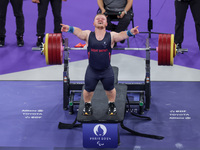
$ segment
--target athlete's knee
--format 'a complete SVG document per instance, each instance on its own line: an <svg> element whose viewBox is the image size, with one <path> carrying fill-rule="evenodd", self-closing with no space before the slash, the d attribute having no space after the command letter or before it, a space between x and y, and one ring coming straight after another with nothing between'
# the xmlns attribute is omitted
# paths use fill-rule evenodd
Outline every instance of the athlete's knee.
<svg viewBox="0 0 200 150"><path fill-rule="evenodd" d="M94 92L95 88L87 86L87 88L85 85L85 91L89 93L90 92Z"/></svg>
<svg viewBox="0 0 200 150"><path fill-rule="evenodd" d="M103 89L106 91L110 93L115 92L115 90L114 86L114 85Z"/></svg>

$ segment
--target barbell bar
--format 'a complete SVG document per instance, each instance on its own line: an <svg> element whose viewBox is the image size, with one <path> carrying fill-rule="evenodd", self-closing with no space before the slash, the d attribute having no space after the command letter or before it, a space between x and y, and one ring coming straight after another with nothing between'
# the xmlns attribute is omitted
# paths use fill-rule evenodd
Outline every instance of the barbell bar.
<svg viewBox="0 0 200 150"><path fill-rule="evenodd" d="M152 50L157 50L154 48L112 48L115 50L130 50L139 51ZM68 50L87 50L87 48L70 48L69 46Z"/></svg>
<svg viewBox="0 0 200 150"><path fill-rule="evenodd" d="M172 66L174 63L174 57L175 57L177 53L181 53L186 52L189 50L187 49L178 49L177 50L176 45L174 42L174 35L172 34L159 34L158 43L158 47L154 48L113 48L116 50L134 50L138 51L142 50L147 51L147 50L152 51L157 51L158 53L158 65ZM61 33L47 33L45 36L45 43L40 47L33 47L32 50L40 50L43 55L44 53L46 62L47 65L51 65L62 64L63 54L63 52L65 49L70 50L87 50L87 48L72 48L68 47L64 48L62 44L62 37Z"/></svg>

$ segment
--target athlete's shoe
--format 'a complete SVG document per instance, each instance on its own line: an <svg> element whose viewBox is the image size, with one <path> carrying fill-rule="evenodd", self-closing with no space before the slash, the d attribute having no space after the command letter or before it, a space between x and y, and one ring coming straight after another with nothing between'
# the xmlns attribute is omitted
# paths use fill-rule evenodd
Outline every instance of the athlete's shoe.
<svg viewBox="0 0 200 150"><path fill-rule="evenodd" d="M108 115L112 116L117 114L117 112L116 107L114 102L110 102L108 105Z"/></svg>
<svg viewBox="0 0 200 150"><path fill-rule="evenodd" d="M86 101L85 106L83 110L83 115L87 116L91 116L93 111L92 112L92 107L91 103L87 103Z"/></svg>

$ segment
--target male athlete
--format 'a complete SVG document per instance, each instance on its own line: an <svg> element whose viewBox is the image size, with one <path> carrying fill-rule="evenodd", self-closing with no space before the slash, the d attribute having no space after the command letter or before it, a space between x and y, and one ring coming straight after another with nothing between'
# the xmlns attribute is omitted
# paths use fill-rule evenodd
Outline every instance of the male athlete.
<svg viewBox="0 0 200 150"><path fill-rule="evenodd" d="M94 33L89 30L84 30L84 31L79 28L62 24L61 32L67 32L72 33L78 37L80 39L85 41L86 43L88 54L89 64L86 71L85 78L85 88L83 92L83 96L85 104L85 108L83 110L83 115L92 115L92 107L91 102L94 92L96 86L99 80L102 82L105 91L108 98L108 114L111 115L115 115L116 113L115 99L116 97L116 91L114 87L114 75L110 62L111 56L111 52L115 42L118 42L128 38L130 36L131 36L135 35L139 33L138 29L138 26L127 31L123 31L119 33L113 32L106 32L107 20L106 16L103 14L97 14L94 19L94 23L93 24L95 28L95 29Z"/></svg>

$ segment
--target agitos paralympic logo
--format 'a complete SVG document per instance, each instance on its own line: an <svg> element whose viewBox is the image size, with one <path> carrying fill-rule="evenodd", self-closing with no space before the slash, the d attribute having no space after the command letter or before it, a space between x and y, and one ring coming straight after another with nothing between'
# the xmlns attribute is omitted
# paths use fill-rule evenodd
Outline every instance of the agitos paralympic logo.
<svg viewBox="0 0 200 150"><path fill-rule="evenodd" d="M104 125L100 124L99 124L95 126L93 130L94 134L97 136L103 136L107 133L107 129Z"/></svg>
<svg viewBox="0 0 200 150"><path fill-rule="evenodd" d="M105 136L107 132L107 130L106 126L105 126L102 124L97 124L93 129L93 133L97 136L94 136L90 137L90 141L96 141L98 146L104 146L105 143L103 142L107 141L111 141L112 138L108 136Z"/></svg>

